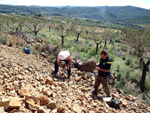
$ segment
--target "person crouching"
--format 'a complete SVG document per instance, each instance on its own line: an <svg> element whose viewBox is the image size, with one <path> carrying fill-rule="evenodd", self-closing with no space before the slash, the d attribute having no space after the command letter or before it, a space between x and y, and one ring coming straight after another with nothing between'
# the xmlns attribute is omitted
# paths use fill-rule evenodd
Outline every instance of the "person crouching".
<svg viewBox="0 0 150 113"><path fill-rule="evenodd" d="M53 73L53 75L56 75L59 69L60 66L64 72L66 70L65 66L64 68L63 65L61 63L63 60L66 64L68 73L68 79L70 79L71 71L71 59L69 51L66 50L62 51L59 53L55 62L55 69Z"/></svg>

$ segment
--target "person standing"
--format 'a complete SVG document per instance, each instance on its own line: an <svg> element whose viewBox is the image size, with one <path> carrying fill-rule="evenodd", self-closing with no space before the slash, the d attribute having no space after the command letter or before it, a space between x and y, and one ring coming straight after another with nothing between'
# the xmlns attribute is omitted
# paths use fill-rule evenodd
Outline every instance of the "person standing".
<svg viewBox="0 0 150 113"><path fill-rule="evenodd" d="M107 97L110 97L110 92L109 92L107 80L108 80L108 76L110 76L111 72L110 73L111 63L112 63L111 60L108 55L106 50L102 50L101 54L101 58L99 63L97 65L96 70L98 70L98 74L95 81L94 87L94 91L92 93L97 96L98 89L100 85L100 82L103 86L104 92L106 93Z"/></svg>
<svg viewBox="0 0 150 113"><path fill-rule="evenodd" d="M68 79L70 79L71 71L71 59L69 51L65 50L64 50L59 53L55 62L55 69L53 73L53 75L56 75L59 69L60 66L64 72L66 69L66 68L62 66L61 62L64 61L66 64L67 69L68 73Z"/></svg>

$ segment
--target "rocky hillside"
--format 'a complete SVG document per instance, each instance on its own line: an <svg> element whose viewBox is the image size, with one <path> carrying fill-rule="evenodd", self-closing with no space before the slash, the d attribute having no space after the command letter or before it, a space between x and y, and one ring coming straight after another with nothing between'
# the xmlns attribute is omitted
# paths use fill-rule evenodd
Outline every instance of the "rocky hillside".
<svg viewBox="0 0 150 113"><path fill-rule="evenodd" d="M123 113L146 113L150 112L150 107L143 101L136 97L130 95L126 95L119 89L114 88L113 86L109 85L112 97L120 101L120 108L114 109L116 108L110 107L107 103L103 101L102 96L104 97L106 96L101 87L100 88L99 98L93 99L91 92L93 89L94 79L95 81L94 73L85 73L78 70L72 67L72 73L70 81L64 78L66 75L65 73L59 72L58 77L53 79L51 73L53 69L53 64L51 64L45 59L41 56L32 55L32 54L28 55L22 52L23 47L8 47L4 45L0 45L0 113L6 113L4 112L15 113L58 113L116 113L118 112Z"/></svg>

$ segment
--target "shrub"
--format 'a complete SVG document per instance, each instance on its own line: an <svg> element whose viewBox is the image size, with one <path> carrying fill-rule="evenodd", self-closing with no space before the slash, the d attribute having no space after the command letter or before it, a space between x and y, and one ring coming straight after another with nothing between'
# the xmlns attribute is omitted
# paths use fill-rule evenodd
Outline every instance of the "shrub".
<svg viewBox="0 0 150 113"><path fill-rule="evenodd" d="M113 46L112 45L111 50L115 51L117 49L115 48L117 47Z"/></svg>
<svg viewBox="0 0 150 113"><path fill-rule="evenodd" d="M131 81L136 83L139 84L140 82L141 73L138 71L132 71L129 77L129 81L130 79Z"/></svg>
<svg viewBox="0 0 150 113"><path fill-rule="evenodd" d="M128 58L125 63L127 65L131 65L132 63L132 57L128 57Z"/></svg>
<svg viewBox="0 0 150 113"><path fill-rule="evenodd" d="M122 81L117 81L116 79L114 87L115 86L117 88L121 88L125 85L120 82Z"/></svg>
<svg viewBox="0 0 150 113"><path fill-rule="evenodd" d="M123 88L124 93L127 94L132 94L133 89L132 88L127 85L129 84L125 84L125 86Z"/></svg>
<svg viewBox="0 0 150 113"><path fill-rule="evenodd" d="M128 47L126 45L122 45L121 48L121 50L127 52L128 51Z"/></svg>
<svg viewBox="0 0 150 113"><path fill-rule="evenodd" d="M142 99L145 100L146 100L146 94L144 93L142 93Z"/></svg>
<svg viewBox="0 0 150 113"><path fill-rule="evenodd" d="M24 44L24 40L18 38L16 44L16 45L23 46Z"/></svg>
<svg viewBox="0 0 150 113"><path fill-rule="evenodd" d="M117 72L121 71L120 70L120 64L117 64Z"/></svg>
<svg viewBox="0 0 150 113"><path fill-rule="evenodd" d="M7 43L7 39L3 37L0 37L0 43L6 45Z"/></svg>
<svg viewBox="0 0 150 113"><path fill-rule="evenodd" d="M149 79L150 81L150 76L148 76L146 77L145 86L146 90L150 90L150 84Z"/></svg>
<svg viewBox="0 0 150 113"><path fill-rule="evenodd" d="M128 71L127 69L125 76L126 79L129 79L130 73L129 69Z"/></svg>
<svg viewBox="0 0 150 113"><path fill-rule="evenodd" d="M40 36L47 37L45 36L47 35L43 34Z"/></svg>
<svg viewBox="0 0 150 113"><path fill-rule="evenodd" d="M121 43L121 39L120 38L116 38L115 41L117 43Z"/></svg>
<svg viewBox="0 0 150 113"><path fill-rule="evenodd" d="M126 56L122 56L122 59L125 60L126 60Z"/></svg>
<svg viewBox="0 0 150 113"><path fill-rule="evenodd" d="M108 53L111 60L114 61L115 57L114 53L113 52L109 52L111 53Z"/></svg>
<svg viewBox="0 0 150 113"><path fill-rule="evenodd" d="M52 63L55 58L56 60L56 56L52 55L51 55L47 57L47 60Z"/></svg>
<svg viewBox="0 0 150 113"><path fill-rule="evenodd" d="M118 73L117 76L117 80L120 81L121 79L122 74L120 73Z"/></svg>
<svg viewBox="0 0 150 113"><path fill-rule="evenodd" d="M39 55L42 51L42 45L38 44L37 44L35 45L34 46L35 49L38 53Z"/></svg>

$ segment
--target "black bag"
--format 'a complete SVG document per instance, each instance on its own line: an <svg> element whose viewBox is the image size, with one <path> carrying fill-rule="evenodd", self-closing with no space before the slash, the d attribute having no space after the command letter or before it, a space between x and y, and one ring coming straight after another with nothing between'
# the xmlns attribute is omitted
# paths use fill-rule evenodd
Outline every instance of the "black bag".
<svg viewBox="0 0 150 113"><path fill-rule="evenodd" d="M120 108L120 101L116 99L112 98L110 102L108 102L108 105L111 107L118 109Z"/></svg>

